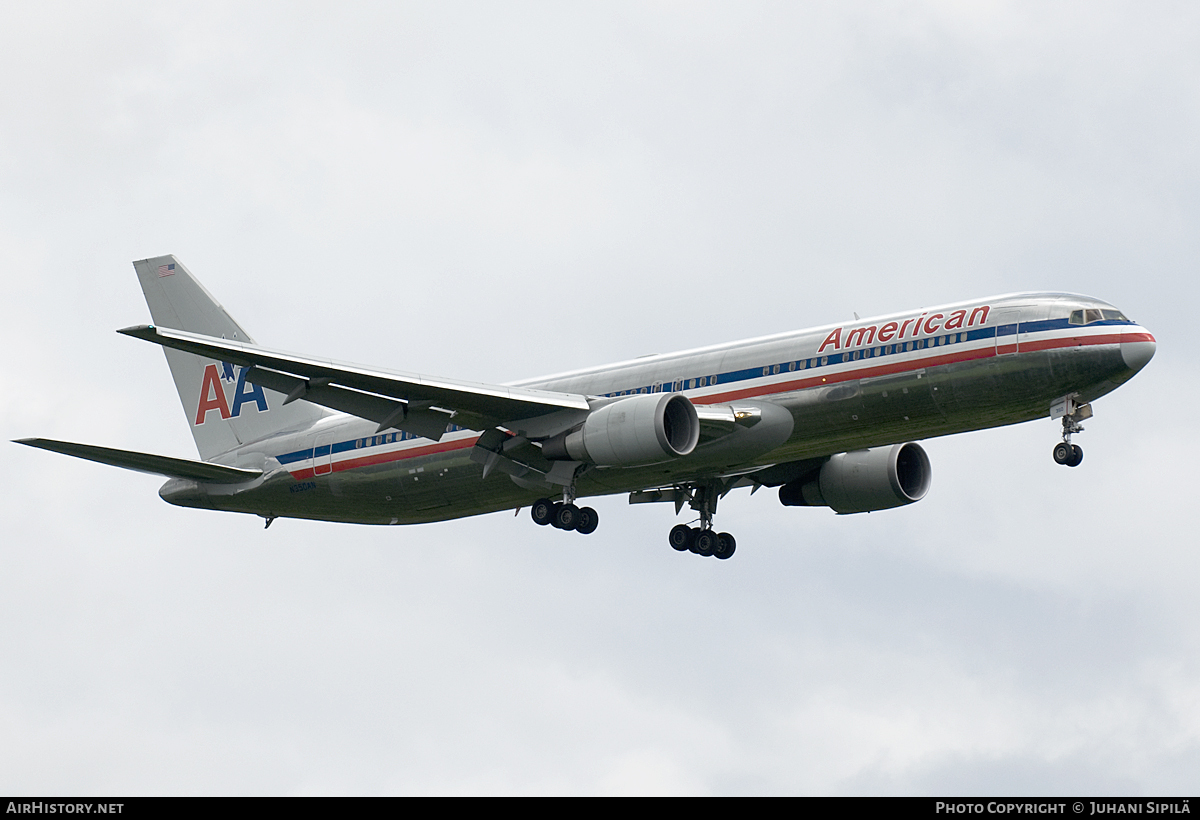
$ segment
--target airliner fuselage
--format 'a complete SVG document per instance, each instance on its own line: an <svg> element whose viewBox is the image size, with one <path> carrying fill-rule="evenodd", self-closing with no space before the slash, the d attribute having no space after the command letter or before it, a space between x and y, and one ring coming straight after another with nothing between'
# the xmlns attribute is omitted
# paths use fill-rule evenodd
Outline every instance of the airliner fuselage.
<svg viewBox="0 0 1200 820"><path fill-rule="evenodd" d="M1006 296L666 355L660 355L523 382L522 386L615 398L666 391L680 392L696 405L732 405L774 410L760 434L748 427L737 441L722 439L700 444L687 456L644 467L591 468L578 478L579 497L624 493L697 481L713 474L751 474L755 468L823 458L832 454L1046 418L1054 400L1072 393L1082 405L1108 393L1133 376L1154 353L1153 336L1123 317L1101 318L1119 312L1103 302L1066 294L1033 293ZM528 505L547 491L521 487L500 472L481 479L483 466L470 458L479 432L453 429L439 443L397 431L376 432L376 424L350 416L336 414L307 429L272 437L216 461L237 466L269 464L268 474L255 485L217 496L195 482L170 481L161 494L172 503L269 515L378 524L403 524L442 520ZM1100 318L1087 324L1070 322L1071 314L1093 310Z"/></svg>

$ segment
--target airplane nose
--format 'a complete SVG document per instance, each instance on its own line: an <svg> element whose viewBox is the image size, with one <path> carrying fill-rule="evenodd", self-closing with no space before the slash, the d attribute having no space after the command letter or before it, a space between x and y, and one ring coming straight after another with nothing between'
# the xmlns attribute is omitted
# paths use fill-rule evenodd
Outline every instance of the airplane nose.
<svg viewBox="0 0 1200 820"><path fill-rule="evenodd" d="M1156 343L1154 337L1148 333L1130 334L1131 338L1122 340L1121 345L1122 357L1127 367L1135 373L1144 367L1152 358L1156 349Z"/></svg>

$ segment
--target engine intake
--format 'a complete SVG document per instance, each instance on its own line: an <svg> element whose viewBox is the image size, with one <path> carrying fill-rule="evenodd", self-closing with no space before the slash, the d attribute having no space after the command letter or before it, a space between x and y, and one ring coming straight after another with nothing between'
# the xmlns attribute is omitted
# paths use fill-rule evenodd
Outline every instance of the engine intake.
<svg viewBox="0 0 1200 820"><path fill-rule="evenodd" d="M637 394L602 406L591 413L580 427L542 442L543 455L549 459L578 461L603 466L637 466L657 463L688 455L698 444L700 429L696 409L683 394Z"/></svg>
<svg viewBox="0 0 1200 820"><path fill-rule="evenodd" d="M779 493L781 503L788 506L827 506L840 514L876 511L902 506L919 500L925 496L931 484L931 466L927 453L915 442L884 447L853 451L832 456L822 467L815 478L808 477L783 485Z"/></svg>

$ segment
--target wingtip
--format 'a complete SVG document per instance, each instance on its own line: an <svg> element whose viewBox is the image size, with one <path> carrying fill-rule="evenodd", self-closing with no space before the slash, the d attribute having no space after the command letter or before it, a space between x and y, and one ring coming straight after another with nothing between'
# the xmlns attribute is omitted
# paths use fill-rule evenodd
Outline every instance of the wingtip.
<svg viewBox="0 0 1200 820"><path fill-rule="evenodd" d="M120 334L138 338L150 338L156 335L156 327L152 325L139 325L131 326L116 330Z"/></svg>

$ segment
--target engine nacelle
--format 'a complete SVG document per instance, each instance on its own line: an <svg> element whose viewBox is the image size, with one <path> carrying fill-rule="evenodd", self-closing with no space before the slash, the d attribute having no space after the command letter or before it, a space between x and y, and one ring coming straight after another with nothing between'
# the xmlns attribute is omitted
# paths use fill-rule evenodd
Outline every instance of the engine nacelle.
<svg viewBox="0 0 1200 820"><path fill-rule="evenodd" d="M779 493L781 503L790 506L828 506L840 514L876 511L902 506L919 500L925 496L931 483L931 465L926 452L916 442L854 451L833 455L821 468L815 479L810 477L783 485Z"/></svg>
<svg viewBox="0 0 1200 820"><path fill-rule="evenodd" d="M547 459L572 460L603 466L638 466L662 462L690 454L698 443L700 428L696 409L683 394L656 393L634 395L605 405L592 412L580 427L547 440L542 445L543 454Z"/></svg>

